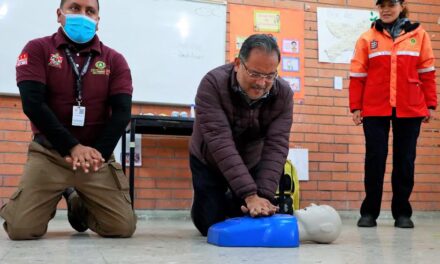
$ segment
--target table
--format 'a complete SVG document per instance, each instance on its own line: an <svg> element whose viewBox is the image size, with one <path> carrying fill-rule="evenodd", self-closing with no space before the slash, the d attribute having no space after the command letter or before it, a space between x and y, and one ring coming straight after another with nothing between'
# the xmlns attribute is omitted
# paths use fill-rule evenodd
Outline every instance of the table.
<svg viewBox="0 0 440 264"><path fill-rule="evenodd" d="M124 174L126 169L126 136L129 131L130 135L130 141L129 146L130 150L129 157L129 169L130 167L129 175L130 195L132 203L132 207L134 208L134 166L135 144L135 134L171 135L178 136L189 136L192 134L194 118L173 117L167 116L137 115L132 115L130 123L122 137L122 154L121 161Z"/></svg>

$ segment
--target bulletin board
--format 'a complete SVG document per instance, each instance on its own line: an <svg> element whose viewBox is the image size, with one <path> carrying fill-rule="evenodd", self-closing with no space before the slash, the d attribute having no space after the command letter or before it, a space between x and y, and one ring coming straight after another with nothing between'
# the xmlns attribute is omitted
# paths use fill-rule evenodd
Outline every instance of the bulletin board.
<svg viewBox="0 0 440 264"><path fill-rule="evenodd" d="M300 10L284 9L277 9L255 6L249 6L234 4L229 4L228 6L230 13L229 48L229 60L232 61L237 57L242 44L247 37L253 34L271 34L276 40L280 48L281 56L280 64L278 68L279 78L282 78L289 82L291 88L294 92L294 99L303 99L305 94L304 85L304 12Z"/></svg>

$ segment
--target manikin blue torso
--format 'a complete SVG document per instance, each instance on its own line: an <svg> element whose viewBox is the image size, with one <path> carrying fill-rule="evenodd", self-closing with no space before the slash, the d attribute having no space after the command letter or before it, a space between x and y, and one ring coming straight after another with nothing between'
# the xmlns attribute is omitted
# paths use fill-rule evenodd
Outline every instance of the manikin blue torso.
<svg viewBox="0 0 440 264"><path fill-rule="evenodd" d="M231 247L299 247L299 236L297 220L294 216L288 215L277 214L270 217L263 217L253 218L248 216L232 218L211 226L208 232L208 243L220 246Z"/></svg>

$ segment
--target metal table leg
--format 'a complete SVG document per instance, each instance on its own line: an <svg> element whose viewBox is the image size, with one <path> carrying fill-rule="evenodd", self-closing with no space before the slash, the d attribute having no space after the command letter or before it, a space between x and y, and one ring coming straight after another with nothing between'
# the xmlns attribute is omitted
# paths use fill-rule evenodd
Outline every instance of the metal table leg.
<svg viewBox="0 0 440 264"><path fill-rule="evenodd" d="M132 119L131 121L130 136L130 146L129 144L130 150L130 156L129 163L130 169L129 174L130 196L132 203L132 208L134 208L134 168L135 148L135 135L136 119Z"/></svg>

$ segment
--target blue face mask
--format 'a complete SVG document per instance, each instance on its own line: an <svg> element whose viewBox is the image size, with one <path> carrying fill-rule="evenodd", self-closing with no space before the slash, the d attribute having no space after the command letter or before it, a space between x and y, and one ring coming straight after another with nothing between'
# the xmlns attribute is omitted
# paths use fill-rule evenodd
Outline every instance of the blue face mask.
<svg viewBox="0 0 440 264"><path fill-rule="evenodd" d="M97 22L89 17L83 15L73 14L65 14L65 24L63 28L64 31L70 40L74 41L73 42L81 44L89 42L95 36L96 30L96 26Z"/></svg>

